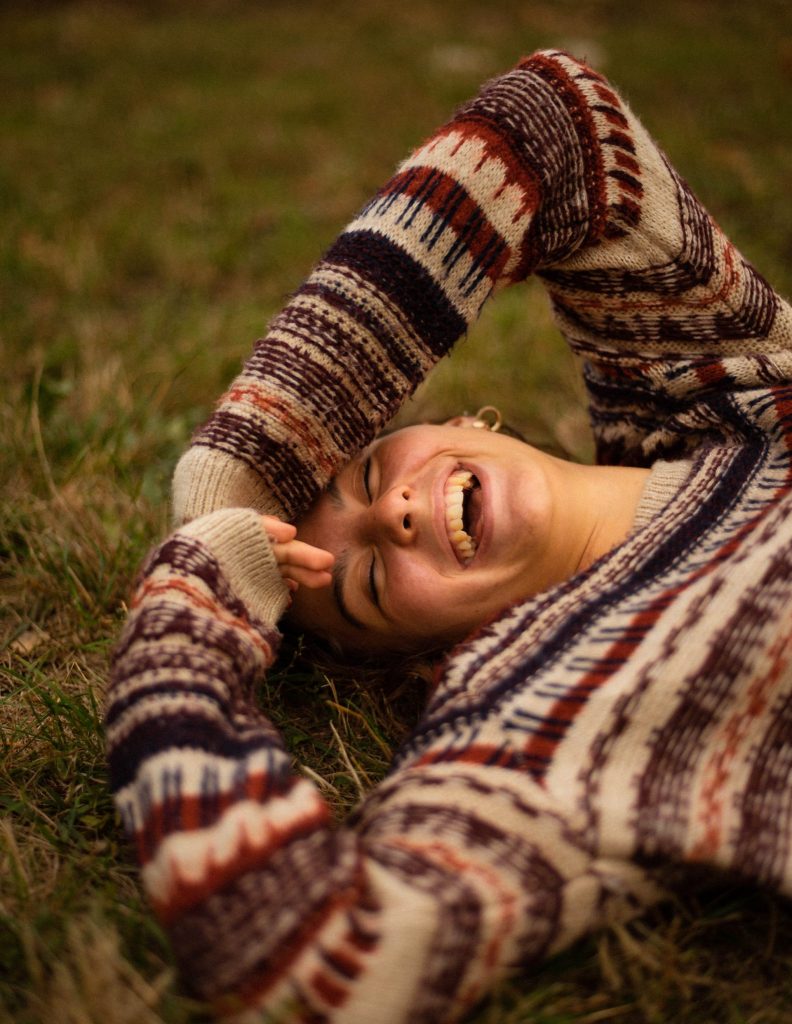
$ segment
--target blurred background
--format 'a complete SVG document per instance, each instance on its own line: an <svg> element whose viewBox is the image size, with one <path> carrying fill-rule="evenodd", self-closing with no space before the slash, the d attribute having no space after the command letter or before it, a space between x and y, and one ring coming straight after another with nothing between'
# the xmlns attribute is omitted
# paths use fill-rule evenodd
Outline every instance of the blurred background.
<svg viewBox="0 0 792 1024"><path fill-rule="evenodd" d="M787 296L792 290L792 7L787 0L476 0L308 0L29 3L0 6L0 741L0 1013L17 1022L202 1020L201 1012L176 994L167 948L141 903L107 800L99 714L108 655L136 567L152 542L166 531L168 483L173 464L272 316L347 221L404 157L487 79L539 46L564 46L611 77L743 253ZM766 895L718 891L707 904L688 903L637 932L608 935L548 969L531 989L522 984L482 1011L477 1021L792 1021L792 924L788 907ZM450 414L492 402L534 439L585 460L592 454L577 371L552 324L542 291L530 283L501 295L406 412L412 418ZM337 694L334 680L287 671L268 696L288 708L280 720L299 759L326 779L340 808L356 799L349 757L368 782L383 773L398 726L369 694ZM334 717L348 758L314 722ZM295 678L315 710L306 712L293 697Z"/></svg>

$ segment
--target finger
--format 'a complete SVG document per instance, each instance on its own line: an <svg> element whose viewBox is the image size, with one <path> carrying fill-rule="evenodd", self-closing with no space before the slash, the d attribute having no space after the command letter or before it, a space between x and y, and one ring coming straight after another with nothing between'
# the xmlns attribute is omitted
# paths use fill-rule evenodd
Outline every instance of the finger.
<svg viewBox="0 0 792 1024"><path fill-rule="evenodd" d="M332 553L300 541L295 540L284 543L273 543L273 551L278 565L299 566L314 570L329 570L336 560Z"/></svg>
<svg viewBox="0 0 792 1024"><path fill-rule="evenodd" d="M286 568L288 575L284 575L288 586L290 581L310 589L317 589L329 586L332 582L332 575L329 571L308 569L302 566L296 565L291 565Z"/></svg>
<svg viewBox="0 0 792 1024"><path fill-rule="evenodd" d="M293 540L296 535L296 527L273 516L262 515L262 524L265 531L273 542L284 543Z"/></svg>

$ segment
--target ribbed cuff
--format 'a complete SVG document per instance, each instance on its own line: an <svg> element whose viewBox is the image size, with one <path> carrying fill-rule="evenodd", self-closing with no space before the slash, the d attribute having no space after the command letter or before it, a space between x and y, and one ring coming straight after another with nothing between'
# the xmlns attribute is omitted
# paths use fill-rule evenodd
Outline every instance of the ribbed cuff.
<svg viewBox="0 0 792 1024"><path fill-rule="evenodd" d="M287 608L289 601L289 592L282 578L260 515L251 509L222 509L194 520L180 529L180 533L196 538L206 545L218 561L236 596L242 600L253 616L268 625L275 625Z"/></svg>
<svg viewBox="0 0 792 1024"><path fill-rule="evenodd" d="M675 496L689 475L693 463L689 460L668 461L658 460L652 467L638 503L632 529L638 529L646 525L661 512Z"/></svg>

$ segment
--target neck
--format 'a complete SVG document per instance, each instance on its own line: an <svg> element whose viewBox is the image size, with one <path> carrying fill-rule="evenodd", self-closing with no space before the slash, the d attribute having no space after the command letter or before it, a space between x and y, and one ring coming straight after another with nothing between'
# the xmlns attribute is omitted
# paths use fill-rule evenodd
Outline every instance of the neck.
<svg viewBox="0 0 792 1024"><path fill-rule="evenodd" d="M570 576L586 569L602 556L624 541L632 530L638 505L650 471L642 468L611 466L594 466L563 462L558 469L565 499L559 506L558 526L570 540L570 558L566 573Z"/></svg>

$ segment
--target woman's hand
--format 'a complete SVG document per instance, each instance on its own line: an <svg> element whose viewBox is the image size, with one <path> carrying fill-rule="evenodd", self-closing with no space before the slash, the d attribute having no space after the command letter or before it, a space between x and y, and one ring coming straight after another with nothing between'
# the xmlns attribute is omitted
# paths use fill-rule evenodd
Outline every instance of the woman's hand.
<svg viewBox="0 0 792 1024"><path fill-rule="evenodd" d="M272 543L272 549L284 581L291 590L295 590L299 584L312 589L329 586L332 581L331 570L335 560L334 556L329 552L296 539L297 528L274 517L263 515L262 519L263 527Z"/></svg>

